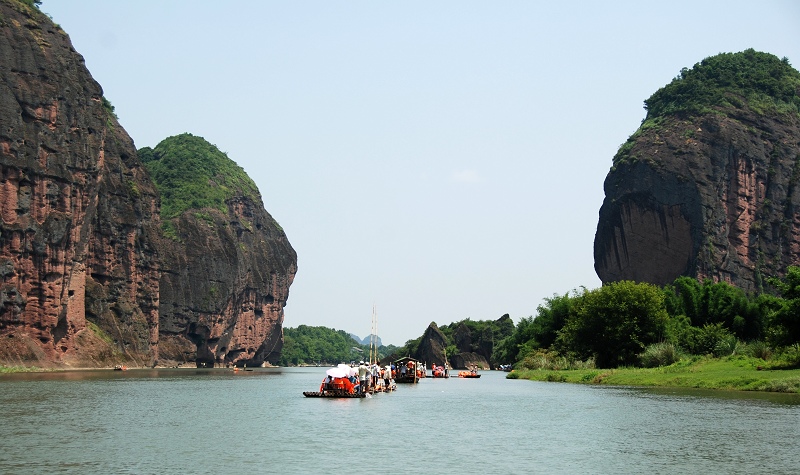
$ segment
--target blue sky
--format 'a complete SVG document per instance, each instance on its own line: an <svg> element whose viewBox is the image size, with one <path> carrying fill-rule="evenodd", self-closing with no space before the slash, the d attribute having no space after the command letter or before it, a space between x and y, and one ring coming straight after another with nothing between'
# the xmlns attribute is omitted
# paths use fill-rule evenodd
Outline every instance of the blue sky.
<svg viewBox="0 0 800 475"><path fill-rule="evenodd" d="M244 168L259 187L267 210L280 222L298 255L298 272L288 300L284 326L322 325L366 336L370 333L373 304L378 313L378 332L383 342L399 345L422 334L430 321L442 325L464 319L496 319L507 313L515 320L533 315L546 297L601 285L593 266L593 243L606 175L615 151L644 119L643 101L686 68L713 54L754 48L800 64L800 1L553 2L369 1L224 2L197 0L44 0L40 8L66 31L138 148L157 145L164 138L185 132L204 137Z"/></svg>

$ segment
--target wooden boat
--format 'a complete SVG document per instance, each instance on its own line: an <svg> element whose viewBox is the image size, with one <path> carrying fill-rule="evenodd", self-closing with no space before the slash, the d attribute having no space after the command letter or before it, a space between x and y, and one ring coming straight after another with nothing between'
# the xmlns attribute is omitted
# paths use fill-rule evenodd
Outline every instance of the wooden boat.
<svg viewBox="0 0 800 475"><path fill-rule="evenodd" d="M345 391L331 390L327 390L323 391L306 391L302 393L306 397L333 398L365 398L367 394L363 393L350 393Z"/></svg>
<svg viewBox="0 0 800 475"><path fill-rule="evenodd" d="M461 378L480 378L481 374L478 374L477 367L473 367L468 371L461 371L458 373L458 377Z"/></svg>
<svg viewBox="0 0 800 475"><path fill-rule="evenodd" d="M442 366L434 366L432 370L432 377L435 378L449 378L449 370Z"/></svg>
<svg viewBox="0 0 800 475"><path fill-rule="evenodd" d="M395 381L398 383L417 383L420 378L419 372L417 370L419 362L415 359L410 357L404 357L394 361L395 369Z"/></svg>
<svg viewBox="0 0 800 475"><path fill-rule="evenodd" d="M306 391L302 393L306 397L346 398L362 398L366 397L366 393L359 390L358 386L351 382L347 373L352 369L341 363L338 367L332 368L326 371L327 376L321 383L318 391Z"/></svg>
<svg viewBox="0 0 800 475"><path fill-rule="evenodd" d="M460 371L458 375L459 378L480 378L481 376L480 374L474 373L470 371Z"/></svg>

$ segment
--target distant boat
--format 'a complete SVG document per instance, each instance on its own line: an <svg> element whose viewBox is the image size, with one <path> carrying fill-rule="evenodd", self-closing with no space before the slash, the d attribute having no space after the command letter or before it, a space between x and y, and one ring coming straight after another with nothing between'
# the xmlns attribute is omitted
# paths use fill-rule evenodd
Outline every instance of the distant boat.
<svg viewBox="0 0 800 475"><path fill-rule="evenodd" d="M470 371L460 371L458 375L459 378L480 378L481 376L480 374L474 373Z"/></svg>
<svg viewBox="0 0 800 475"><path fill-rule="evenodd" d="M478 374L477 368L478 367L474 366L468 371L461 371L458 373L458 377L461 378L480 378L481 376L482 375Z"/></svg>
<svg viewBox="0 0 800 475"><path fill-rule="evenodd" d="M116 371L124 371L128 369L127 366L123 365L115 365L115 366L113 369Z"/></svg>
<svg viewBox="0 0 800 475"><path fill-rule="evenodd" d="M394 361L395 369L395 381L398 383L417 383L421 377L418 369L420 365L420 362L413 358L409 357L404 357Z"/></svg>
<svg viewBox="0 0 800 475"><path fill-rule="evenodd" d="M434 365L432 369L432 377L435 378L449 378L449 370L444 367L445 366L440 366Z"/></svg>
<svg viewBox="0 0 800 475"><path fill-rule="evenodd" d="M432 372L431 376L434 378L448 378L450 377L448 365L447 360L446 348L444 351L444 366L439 366L432 362Z"/></svg>

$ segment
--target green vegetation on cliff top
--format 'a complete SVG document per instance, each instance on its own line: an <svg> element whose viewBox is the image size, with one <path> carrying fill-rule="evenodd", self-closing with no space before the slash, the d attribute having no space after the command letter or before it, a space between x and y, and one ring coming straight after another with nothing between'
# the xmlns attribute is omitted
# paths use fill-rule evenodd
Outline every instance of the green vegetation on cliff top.
<svg viewBox="0 0 800 475"><path fill-rule="evenodd" d="M748 49L737 53L723 53L706 58L689 69L685 67L671 82L654 93L644 103L647 114L641 125L619 149L613 160L614 165L627 161L636 140L644 131L661 129L664 118L673 117L689 120L693 117L713 113L720 113L725 110L746 109L760 115L787 116L800 117L800 73L791 66L787 58L779 59L774 55Z"/></svg>
<svg viewBox="0 0 800 475"><path fill-rule="evenodd" d="M247 173L224 153L201 137L185 133L162 140L154 149L147 147L138 150L139 157L147 168L161 196L161 216L166 219L177 217L187 210L194 209L213 208L227 213L226 200L238 196L245 196L256 202L259 201L257 187Z"/></svg>
<svg viewBox="0 0 800 475"><path fill-rule="evenodd" d="M746 103L750 109L759 113L800 114L800 73L791 66L787 58L779 59L774 55L749 49L738 53L722 53L705 59L698 63L691 69L683 68L679 75L644 102L648 112L645 121L669 115L680 114L691 116L711 112L713 106L733 107L740 108Z"/></svg>

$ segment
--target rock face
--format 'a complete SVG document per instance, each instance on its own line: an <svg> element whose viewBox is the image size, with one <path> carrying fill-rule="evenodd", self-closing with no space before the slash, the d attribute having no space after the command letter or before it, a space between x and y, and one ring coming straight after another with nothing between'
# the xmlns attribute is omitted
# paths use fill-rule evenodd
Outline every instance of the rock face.
<svg viewBox="0 0 800 475"><path fill-rule="evenodd" d="M282 345L283 310L296 269L296 255L281 228L265 210L254 183L241 170L219 206L188 211L162 220L159 194L132 141L118 121L99 84L94 81L66 34L39 10L16 0L0 0L0 265L0 364L15 365L94 367L125 363L138 366L193 362L200 366L222 363L257 365L277 361ZM211 180L203 188L215 189Z"/></svg>
<svg viewBox="0 0 800 475"><path fill-rule="evenodd" d="M67 35L36 9L13 0L1 0L0 5L0 170L3 179L0 194L0 359L9 364L105 365L119 358L146 364L157 358L159 286L157 195L137 157L133 143L119 124L99 85L91 78L80 55L73 48Z"/></svg>
<svg viewBox="0 0 800 475"><path fill-rule="evenodd" d="M189 208L168 221L174 228L174 237L165 240L163 251L163 272L161 280L160 325L162 358L176 362L195 361L198 366L226 365L257 366L265 362L276 364L283 344L282 325L289 289L296 273L297 257L282 229L266 210L254 185L235 164L214 146L199 137L184 134L166 139L156 147L151 158L143 156L149 167L156 160L176 159L184 163L187 157L170 155L189 150L195 157L202 156L206 168L230 168L242 174L247 183L224 200L224 211L210 206L201 209ZM208 188L223 187L226 179L220 174L201 178ZM153 173L157 183L160 175Z"/></svg>
<svg viewBox="0 0 800 475"><path fill-rule="evenodd" d="M463 352L454 356L451 360L452 367L455 369L469 369L473 367L484 370L491 369L490 364L484 356L473 352Z"/></svg>
<svg viewBox="0 0 800 475"><path fill-rule="evenodd" d="M445 356L447 343L445 335L441 332L435 322L431 322L429 326L425 331L415 354L415 358L426 363L428 367L435 365L443 366L446 360Z"/></svg>
<svg viewBox="0 0 800 475"><path fill-rule="evenodd" d="M727 103L700 114L666 114L653 121L648 120L620 149L604 184L606 197L600 210L594 245L595 269L602 282L629 280L665 285L682 275L728 282L747 291L761 290L764 277L783 275L787 266L798 264L800 255L800 194L797 185L800 174L800 116L795 112L769 114L751 106L745 98L731 94Z"/></svg>

